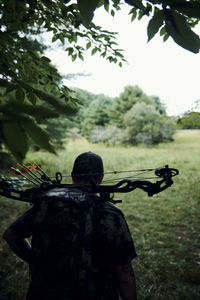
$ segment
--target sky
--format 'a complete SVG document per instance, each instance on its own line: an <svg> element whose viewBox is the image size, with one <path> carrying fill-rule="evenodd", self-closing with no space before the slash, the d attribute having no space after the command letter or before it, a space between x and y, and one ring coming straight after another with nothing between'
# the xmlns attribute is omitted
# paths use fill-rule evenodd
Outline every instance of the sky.
<svg viewBox="0 0 200 300"><path fill-rule="evenodd" d="M131 22L127 12L131 9L127 6L118 12L114 18L103 9L98 9L95 13L94 21L96 25L99 25L108 30L118 32L117 42L120 49L124 49L123 53L127 61L122 68L96 55L92 56L90 49L84 57L84 61L78 60L72 63L71 59L67 55L61 48L53 46L46 54L62 75L66 75L70 73L80 73L91 74L88 76L82 76L70 81L64 79L64 84L70 87L75 87L84 89L95 94L104 94L113 97L118 97L127 85L137 85L149 96L158 96L166 106L168 114L176 116L182 114L193 106L195 101L200 99L200 86L199 82L200 64L200 54L194 54L180 47L170 38L164 43L158 33L150 42L147 42L147 30L148 18L144 17L143 20ZM200 28L199 26L195 33L200 34Z"/></svg>

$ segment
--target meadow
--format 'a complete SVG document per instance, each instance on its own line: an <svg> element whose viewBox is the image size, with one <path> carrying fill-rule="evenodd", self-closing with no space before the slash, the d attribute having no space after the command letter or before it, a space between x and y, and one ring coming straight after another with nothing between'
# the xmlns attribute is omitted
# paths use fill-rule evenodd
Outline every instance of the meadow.
<svg viewBox="0 0 200 300"><path fill-rule="evenodd" d="M105 172L111 171L154 168L166 165L179 170L179 175L174 178L174 183L170 188L150 198L144 191L138 190L125 194L116 194L115 199L123 199L122 203L116 205L124 212L132 234L138 256L133 262L138 288L138 300L200 300L200 294L200 183L200 130L184 130L176 133L174 142L161 144L148 148L144 146L134 147L124 147L118 146L114 147L96 144L90 144L84 140L77 140L67 142L64 150L58 152L57 156L44 152L28 152L27 161L35 161L40 164L49 176L53 176L58 170L65 176L70 174L75 157L82 152L89 151L95 152L103 157ZM27 266L11 252L1 237L4 229L23 212L29 208L29 204L22 203L0 197L0 216L1 220L0 235L0 300L24 300L29 278ZM121 177L113 174L105 176L105 180ZM70 177L64 177L63 182L70 182Z"/></svg>

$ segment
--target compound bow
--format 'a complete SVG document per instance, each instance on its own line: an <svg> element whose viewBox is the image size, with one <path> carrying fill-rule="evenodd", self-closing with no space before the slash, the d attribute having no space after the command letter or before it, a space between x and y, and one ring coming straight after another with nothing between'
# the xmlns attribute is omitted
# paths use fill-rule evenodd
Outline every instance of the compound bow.
<svg viewBox="0 0 200 300"><path fill-rule="evenodd" d="M57 172L54 180L47 176L47 174L42 170L41 166L34 163L29 162L27 166L17 164L23 168L21 170L13 168L11 168L17 175L21 175L32 184L33 184L37 187L30 188L25 190L17 188L13 183L12 179L8 180L2 179L0 182L0 195L9 198L21 201L27 202L34 203L39 200L41 193L55 188L66 188L75 187L75 184L61 184L62 178L62 174L59 172ZM168 188L173 184L172 177L173 177L179 174L178 170L173 168L169 168L167 164L166 166L159 168L155 169L151 169L139 170L137 171L155 171L156 178L162 178L154 182L147 180L131 180L126 178L121 180L116 184L112 185L101 185L93 183L90 186L94 192L100 194L100 198L104 201L110 201L114 203L121 202L121 200L113 200L110 196L111 193L125 193L133 191L137 188L141 189L147 193L149 197L150 197ZM107 174L114 173L123 173L123 171L115 172L107 172ZM81 186L77 184L76 186ZM27 173L26 175L23 173Z"/></svg>

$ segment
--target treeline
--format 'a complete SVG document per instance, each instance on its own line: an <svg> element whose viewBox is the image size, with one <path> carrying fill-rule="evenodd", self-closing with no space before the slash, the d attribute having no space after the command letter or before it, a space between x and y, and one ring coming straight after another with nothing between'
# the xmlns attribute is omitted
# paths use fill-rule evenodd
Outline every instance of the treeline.
<svg viewBox="0 0 200 300"><path fill-rule="evenodd" d="M127 144L136 145L142 143L147 145L156 144L167 141L172 141L176 128L176 123L174 118L167 116L165 107L158 97L152 96L148 96L137 86L127 86L119 96L115 98L111 98L102 94L98 95L95 95L87 91L79 89L74 89L74 97L79 99L81 105L75 116L67 117L61 117L56 119L48 120L45 124L46 129L53 139L59 144L61 139L65 137L72 138L77 138L84 137L89 141L95 143L118 144Z"/></svg>
<svg viewBox="0 0 200 300"><path fill-rule="evenodd" d="M178 118L177 123L178 128L185 129L200 129L200 100L196 100L198 101L195 101L194 106L189 111L184 113L183 115Z"/></svg>

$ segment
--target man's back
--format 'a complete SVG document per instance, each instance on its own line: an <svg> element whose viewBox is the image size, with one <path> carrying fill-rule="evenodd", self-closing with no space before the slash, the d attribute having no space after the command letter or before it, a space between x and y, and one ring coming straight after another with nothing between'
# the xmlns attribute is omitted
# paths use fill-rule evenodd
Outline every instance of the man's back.
<svg viewBox="0 0 200 300"><path fill-rule="evenodd" d="M12 225L12 230L19 230L23 227L26 232L26 236L32 235L32 249L34 257L30 267L32 281L28 294L36 293L37 289L44 299L65 299L66 296L70 299L110 299L118 299L117 288L114 266L120 264L129 259L133 258L135 252L131 237L127 233L128 229L125 220L121 211L108 202L103 202L90 190L85 187L80 189L75 187L70 190L59 189L50 191L41 197L40 202L23 217ZM52 297L56 294L58 298Z"/></svg>

